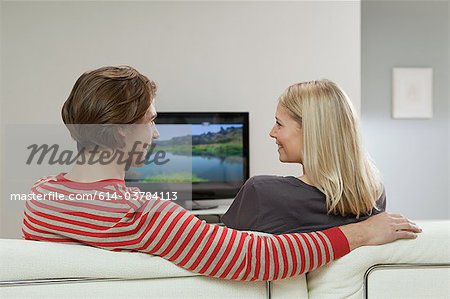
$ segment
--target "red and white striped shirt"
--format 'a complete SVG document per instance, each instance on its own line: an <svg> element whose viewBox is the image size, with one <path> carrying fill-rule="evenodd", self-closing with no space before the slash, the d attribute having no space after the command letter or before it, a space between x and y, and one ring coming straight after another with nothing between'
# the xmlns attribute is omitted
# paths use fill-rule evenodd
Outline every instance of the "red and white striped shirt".
<svg viewBox="0 0 450 299"><path fill-rule="evenodd" d="M262 235L239 231L206 223L171 201L148 199L127 200L137 189L126 187L124 181L112 179L89 183L77 183L64 178L64 174L42 178L33 185L31 193L35 198L26 202L22 229L25 239L69 243L81 243L113 251L136 251L159 256L191 271L205 275L226 279L247 281L280 279L297 275L310 271L344 255L350 251L348 241L339 228L333 228L318 232L298 234ZM74 200L73 196L89 195L94 200ZM113 200L106 200L105 194L115 195Z"/></svg>

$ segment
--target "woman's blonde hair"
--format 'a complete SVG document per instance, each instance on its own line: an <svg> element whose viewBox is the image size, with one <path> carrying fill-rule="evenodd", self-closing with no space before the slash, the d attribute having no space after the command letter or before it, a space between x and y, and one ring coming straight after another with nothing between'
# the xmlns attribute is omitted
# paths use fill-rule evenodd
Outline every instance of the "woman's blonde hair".
<svg viewBox="0 0 450 299"><path fill-rule="evenodd" d="M326 195L328 213L344 215L353 214L358 217L362 214L370 214L373 208L376 208L376 202L384 191L378 171L363 149L360 137L358 120L351 103L343 90L334 82L327 80L318 80L316 81L304 82L292 85L281 95L279 102L302 127L304 136L303 165L304 172L313 185Z"/></svg>

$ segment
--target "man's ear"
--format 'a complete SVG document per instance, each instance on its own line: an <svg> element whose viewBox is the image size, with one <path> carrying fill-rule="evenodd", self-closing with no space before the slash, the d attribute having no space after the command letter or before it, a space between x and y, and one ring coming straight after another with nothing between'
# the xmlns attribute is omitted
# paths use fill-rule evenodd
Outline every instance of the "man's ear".
<svg viewBox="0 0 450 299"><path fill-rule="evenodd" d="M118 125L117 130L118 134L122 137L125 137L126 135L125 129L123 127L119 126Z"/></svg>

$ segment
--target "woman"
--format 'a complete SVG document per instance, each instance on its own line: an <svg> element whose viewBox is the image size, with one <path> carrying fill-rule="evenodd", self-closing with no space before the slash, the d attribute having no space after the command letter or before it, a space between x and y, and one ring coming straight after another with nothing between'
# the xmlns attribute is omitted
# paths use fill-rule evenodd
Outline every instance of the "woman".
<svg viewBox="0 0 450 299"><path fill-rule="evenodd" d="M276 122L269 134L278 145L279 161L286 163L298 163L303 166L303 174L297 177L291 176L284 177L276 176L256 176L247 181L240 191L232 205L223 217L223 221L228 227L244 230L251 230L277 234L281 233L306 232L325 229L366 219L385 210L385 196L382 184L377 170L366 155L361 144L358 122L351 103L345 93L334 83L328 80L321 80L293 84L280 96L275 118Z"/></svg>
<svg viewBox="0 0 450 299"><path fill-rule="evenodd" d="M154 83L131 67L105 67L83 74L77 81L62 110L62 118L81 151L95 155L94 159L80 159L69 172L45 177L37 181L32 188L32 193L41 196L57 193L63 200L27 200L23 222L23 232L25 239L83 244L114 251L137 251L160 256L188 270L205 275L227 279L248 281L281 279L310 271L346 254L351 250L363 245L385 243L401 238L415 238L420 229L403 216L383 214L363 222L307 234L290 234L275 236L261 236L205 223L171 201L139 196L138 190L126 187L124 183L125 164L110 157L122 157L123 153L131 152L139 154L129 156L133 165L141 165L140 160L135 157L143 153L158 133L154 125L156 114L154 103L156 88ZM103 158L110 158L111 163L92 163ZM92 196L93 200L72 200Z"/></svg>

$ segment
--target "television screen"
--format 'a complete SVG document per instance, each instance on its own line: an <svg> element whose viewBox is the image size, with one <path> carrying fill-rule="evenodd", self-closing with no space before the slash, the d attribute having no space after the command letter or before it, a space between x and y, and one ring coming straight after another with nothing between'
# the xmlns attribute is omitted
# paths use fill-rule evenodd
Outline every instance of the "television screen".
<svg viewBox="0 0 450 299"><path fill-rule="evenodd" d="M126 180L137 186L142 190L154 190L156 184L167 184L174 190L188 183L191 194L192 200L233 198L249 176L249 138L248 113L228 112L224 113L214 112L190 113L170 112L160 112L156 120L156 126L160 134L160 138L154 140L151 155L159 155L160 160L167 163L152 163L139 167L131 168L127 171Z"/></svg>

